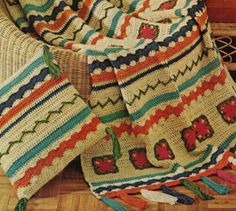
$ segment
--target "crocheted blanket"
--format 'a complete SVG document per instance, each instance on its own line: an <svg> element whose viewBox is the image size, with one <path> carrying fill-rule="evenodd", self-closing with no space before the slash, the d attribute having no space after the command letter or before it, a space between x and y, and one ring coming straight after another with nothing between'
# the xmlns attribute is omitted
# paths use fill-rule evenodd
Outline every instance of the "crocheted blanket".
<svg viewBox="0 0 236 211"><path fill-rule="evenodd" d="M223 62L212 38L205 2L201 0L118 0L98 0L94 1L88 0L81 1L75 0L21 0L17 1L5 0L9 10L13 18L20 29L51 45L57 46L77 52L86 54L92 83L88 105L104 124L112 128L116 135L112 140L109 136L82 153L81 160L85 178L95 195L105 201L104 196L111 198L119 197L128 203L133 200L127 200L127 194L139 193L143 189L154 190L159 189L162 185L173 186L179 184L184 179L191 181L199 180L203 176L208 176L225 167L234 155L236 148L236 87Z"/></svg>

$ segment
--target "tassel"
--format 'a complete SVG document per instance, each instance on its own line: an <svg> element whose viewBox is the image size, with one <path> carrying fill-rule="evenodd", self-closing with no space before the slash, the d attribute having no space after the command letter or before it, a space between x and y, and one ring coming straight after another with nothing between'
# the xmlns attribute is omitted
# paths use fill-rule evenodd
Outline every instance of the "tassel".
<svg viewBox="0 0 236 211"><path fill-rule="evenodd" d="M215 198L213 197L208 195L202 192L200 188L192 182L189 181L184 179L185 180L181 180L181 184L183 184L185 186L190 190L194 192L194 193L200 197L200 199L205 200L211 200Z"/></svg>
<svg viewBox="0 0 236 211"><path fill-rule="evenodd" d="M119 194L119 196L122 200L128 204L129 204L135 207L139 208L140 211L141 211L146 208L148 207L148 203L145 201L139 198L131 197L129 197L127 193L123 192Z"/></svg>
<svg viewBox="0 0 236 211"><path fill-rule="evenodd" d="M115 134L111 129L112 128L108 128L107 126L106 131L106 133L111 137L113 144L113 152L115 160L116 160L120 159L122 155L121 153L121 149L120 144Z"/></svg>
<svg viewBox="0 0 236 211"><path fill-rule="evenodd" d="M43 55L44 61L47 65L52 75L56 75L54 76L58 77L62 74L61 73L59 66L54 63L53 62L51 57L52 57L48 46L44 45L43 48Z"/></svg>
<svg viewBox="0 0 236 211"><path fill-rule="evenodd" d="M102 201L107 205L112 208L116 211L128 211L128 209L127 209L122 205L118 202L107 197L103 196L99 199Z"/></svg>
<svg viewBox="0 0 236 211"><path fill-rule="evenodd" d="M227 194L230 192L230 189L227 187L223 185L218 184L214 181L211 179L207 177L201 177L201 180L215 191L220 194L222 195Z"/></svg>
<svg viewBox="0 0 236 211"><path fill-rule="evenodd" d="M145 199L156 202L167 203L173 205L177 202L178 198L161 192L155 191L151 191L144 189L140 190L141 194Z"/></svg>
<svg viewBox="0 0 236 211"><path fill-rule="evenodd" d="M166 186L161 186L160 188L164 193L177 197L178 201L179 202L184 204L189 205L193 204L195 201L194 199L184 194L177 192L176 191L171 189Z"/></svg>
<svg viewBox="0 0 236 211"><path fill-rule="evenodd" d="M235 183L236 185L236 176L233 175L228 172L221 170L219 170L215 173L217 173L217 177L218 176L224 180L227 181L231 183Z"/></svg>
<svg viewBox="0 0 236 211"><path fill-rule="evenodd" d="M15 211L26 211L26 207L28 200L27 198L23 198L19 200L14 210Z"/></svg>

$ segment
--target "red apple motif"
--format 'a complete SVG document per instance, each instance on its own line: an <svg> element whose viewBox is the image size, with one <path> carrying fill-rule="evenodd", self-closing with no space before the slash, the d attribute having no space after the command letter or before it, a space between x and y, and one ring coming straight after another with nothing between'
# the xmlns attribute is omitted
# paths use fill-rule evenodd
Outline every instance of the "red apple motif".
<svg viewBox="0 0 236 211"><path fill-rule="evenodd" d="M154 25L150 25L145 23L143 23L140 28L139 33L139 34L138 38L141 39L141 38L148 39L155 39L157 37L158 33L158 27Z"/></svg>
<svg viewBox="0 0 236 211"><path fill-rule="evenodd" d="M196 133L193 127L192 126L188 128L186 128L181 132L182 136L183 141L184 139L186 149L189 151L191 151L195 149L196 147Z"/></svg>
<svg viewBox="0 0 236 211"><path fill-rule="evenodd" d="M157 159L159 160L163 160L174 159L175 157L168 143L165 139L164 139L160 140L160 141L156 143L155 148L155 154Z"/></svg>
<svg viewBox="0 0 236 211"><path fill-rule="evenodd" d="M153 167L151 163L148 161L146 153L146 149L144 148L136 148L134 149L133 149L129 151L130 157L130 159L133 164L135 168L139 169L143 169Z"/></svg>
<svg viewBox="0 0 236 211"><path fill-rule="evenodd" d="M236 121L236 97L232 97L230 98L217 106L217 108L222 117L225 121L225 122L230 123L235 123Z"/></svg>
<svg viewBox="0 0 236 211"><path fill-rule="evenodd" d="M113 156L111 155L107 155L109 156L96 157L92 159L92 164L96 173L99 174L105 174L114 173L118 172L118 169L116 165L115 164L115 160Z"/></svg>

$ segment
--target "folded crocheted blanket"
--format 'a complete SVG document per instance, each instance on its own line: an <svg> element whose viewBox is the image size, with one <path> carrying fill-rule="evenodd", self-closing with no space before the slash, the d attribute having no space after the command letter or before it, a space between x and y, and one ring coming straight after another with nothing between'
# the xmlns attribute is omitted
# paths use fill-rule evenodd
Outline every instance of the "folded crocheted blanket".
<svg viewBox="0 0 236 211"><path fill-rule="evenodd" d="M147 203L127 195L141 192L145 195L142 189L152 190L163 189L163 186L173 186L181 183L190 188L189 181L195 181L204 176L212 175L232 162L236 148L236 87L223 62L212 38L205 3L201 0L130 0L118 1L98 0L94 1L88 0L79 1L75 0L23 0L15 1L5 0L9 11L19 11L13 15L17 25L23 30L32 34L48 44L86 54L92 83L88 105L106 126L111 127L115 134L108 130L105 138L92 146L81 154L81 160L85 178L94 194L103 201L117 210L123 210L122 206L109 199L118 197L131 204L140 208L145 208Z"/></svg>

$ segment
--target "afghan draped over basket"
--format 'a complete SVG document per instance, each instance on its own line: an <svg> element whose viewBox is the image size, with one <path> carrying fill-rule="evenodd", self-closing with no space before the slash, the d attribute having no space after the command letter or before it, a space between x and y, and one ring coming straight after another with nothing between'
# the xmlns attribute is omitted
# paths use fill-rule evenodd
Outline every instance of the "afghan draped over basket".
<svg viewBox="0 0 236 211"><path fill-rule="evenodd" d="M81 1L75 0L21 0L17 1L5 0L8 9L17 26L24 32L50 45L72 50L86 55L91 82L91 92L88 98L88 105L100 120L114 131L113 137L108 135L102 140L93 145L81 154L81 159L84 175L93 193L99 198L104 197L121 197L123 193L139 193L142 189L157 190L163 185L172 186L179 184L182 179L193 181L212 174L226 166L236 150L236 87L222 60L212 37L205 3L201 0L122 0L118 1L98 0L94 1L88 0Z"/></svg>

